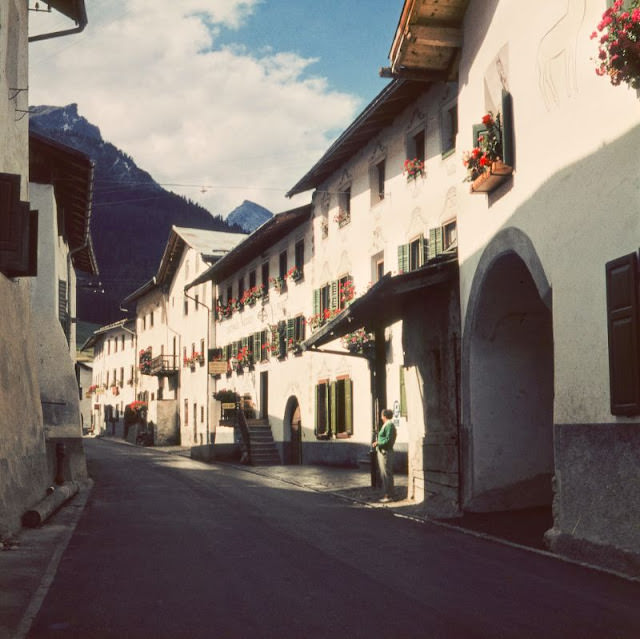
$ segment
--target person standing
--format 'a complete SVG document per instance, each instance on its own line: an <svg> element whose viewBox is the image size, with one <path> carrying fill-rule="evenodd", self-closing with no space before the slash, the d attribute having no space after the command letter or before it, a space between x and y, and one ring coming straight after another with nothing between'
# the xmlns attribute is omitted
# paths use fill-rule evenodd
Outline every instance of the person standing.
<svg viewBox="0 0 640 639"><path fill-rule="evenodd" d="M376 450L378 461L379 471L383 486L383 496L379 502L386 503L392 501L393 497L394 484L393 469L393 447L395 443L397 434L395 425L393 421L393 411L389 409L383 409L381 413L382 424L376 440L372 445Z"/></svg>

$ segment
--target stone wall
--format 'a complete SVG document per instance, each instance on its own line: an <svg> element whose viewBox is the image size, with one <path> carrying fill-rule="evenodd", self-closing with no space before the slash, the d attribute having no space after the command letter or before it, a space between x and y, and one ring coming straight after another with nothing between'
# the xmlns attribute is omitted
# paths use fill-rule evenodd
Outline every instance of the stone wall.
<svg viewBox="0 0 640 639"><path fill-rule="evenodd" d="M53 481L48 471L39 389L35 349L31 336L29 293L27 286L23 282L11 281L0 275L0 299L4 308L0 318L0 414L0 537L19 530L21 514L45 495L46 487Z"/></svg>

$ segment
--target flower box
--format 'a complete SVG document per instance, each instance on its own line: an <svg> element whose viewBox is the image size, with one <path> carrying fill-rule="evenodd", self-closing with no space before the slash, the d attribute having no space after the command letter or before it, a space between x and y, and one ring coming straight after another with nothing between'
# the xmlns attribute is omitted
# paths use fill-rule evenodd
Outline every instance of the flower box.
<svg viewBox="0 0 640 639"><path fill-rule="evenodd" d="M472 193L487 193L493 191L511 176L513 172L513 168L501 161L495 161L478 177L472 181L470 189Z"/></svg>

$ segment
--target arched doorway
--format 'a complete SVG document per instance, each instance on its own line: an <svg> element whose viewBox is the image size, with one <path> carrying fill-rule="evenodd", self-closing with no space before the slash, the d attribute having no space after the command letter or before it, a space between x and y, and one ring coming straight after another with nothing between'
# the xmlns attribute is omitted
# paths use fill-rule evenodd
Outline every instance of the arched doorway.
<svg viewBox="0 0 640 639"><path fill-rule="evenodd" d="M552 499L552 478L554 470L553 437L553 332L550 288L531 242L520 231L497 237L495 246L489 247L477 268L468 308L465 335L466 396L464 401L465 427L467 438L464 505L465 510L480 512L511 510L551 505Z"/></svg>
<svg viewBox="0 0 640 639"><path fill-rule="evenodd" d="M302 464L302 428L300 407L296 397L290 397L287 403L284 420L285 428L285 432L289 432L289 441L285 443L285 451L284 460L286 464L294 465L298 465Z"/></svg>

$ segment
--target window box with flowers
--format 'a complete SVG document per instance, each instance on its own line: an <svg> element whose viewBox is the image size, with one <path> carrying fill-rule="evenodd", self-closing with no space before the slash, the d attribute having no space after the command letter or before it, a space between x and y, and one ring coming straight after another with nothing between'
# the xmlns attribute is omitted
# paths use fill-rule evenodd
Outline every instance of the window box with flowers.
<svg viewBox="0 0 640 639"><path fill-rule="evenodd" d="M144 349L139 352L139 369L141 374L146 375L151 375L151 369L152 351L151 347L146 348L148 349Z"/></svg>
<svg viewBox="0 0 640 639"><path fill-rule="evenodd" d="M270 284L280 293L286 290L286 279L282 277L278 276L279 277L270 277L269 280Z"/></svg>
<svg viewBox="0 0 640 639"><path fill-rule="evenodd" d="M372 352L375 346L374 338L371 333L366 332L364 328L361 328L346 335L342 339L342 346L352 353L363 354L367 354Z"/></svg>
<svg viewBox="0 0 640 639"><path fill-rule="evenodd" d="M322 326L328 321L337 315L340 311L340 309L330 309L328 308L323 311L312 315L307 318L306 322L312 332L316 330Z"/></svg>
<svg viewBox="0 0 640 639"><path fill-rule="evenodd" d="M216 317L219 322L223 320L231 317L233 313L233 301L235 300L230 300L228 304L217 303L216 308Z"/></svg>
<svg viewBox="0 0 640 639"><path fill-rule="evenodd" d="M352 280L348 278L340 281L338 291L340 306L341 309L346 307L352 302L355 297L355 287Z"/></svg>
<svg viewBox="0 0 640 639"><path fill-rule="evenodd" d="M254 286L249 289L245 290L241 298L242 305L254 306L258 300L262 298L264 286L262 284L258 286Z"/></svg>
<svg viewBox="0 0 640 639"><path fill-rule="evenodd" d="M296 282L300 281L303 277L303 273L302 269L298 268L297 266L293 266L286 272L285 278Z"/></svg>
<svg viewBox="0 0 640 639"><path fill-rule="evenodd" d="M302 346L302 340L295 339L290 337L287 342L287 351L295 355L301 355L303 351Z"/></svg>
<svg viewBox="0 0 640 639"><path fill-rule="evenodd" d="M414 181L419 177L424 177L425 173L425 165L424 161L417 158L411 159L406 159L403 167L403 172L406 176L407 182Z"/></svg>
<svg viewBox="0 0 640 639"><path fill-rule="evenodd" d="M640 89L640 0L629 1L617 0L604 13L595 31L591 35L591 39L598 39L599 45L596 73L601 76L608 76L612 85L617 86L624 82L634 89Z"/></svg>
<svg viewBox="0 0 640 639"><path fill-rule="evenodd" d="M350 212L344 208L340 207L337 212L334 216L334 220L338 225L339 229L346 225L350 222Z"/></svg>
<svg viewBox="0 0 640 639"><path fill-rule="evenodd" d="M477 132L476 141L476 146L470 151L463 154L463 162L467 170L465 181L471 181L471 193L487 193L494 190L511 176L514 168L503 161L503 133L500 113L495 116L489 111L482 119L482 127L476 127Z"/></svg>

